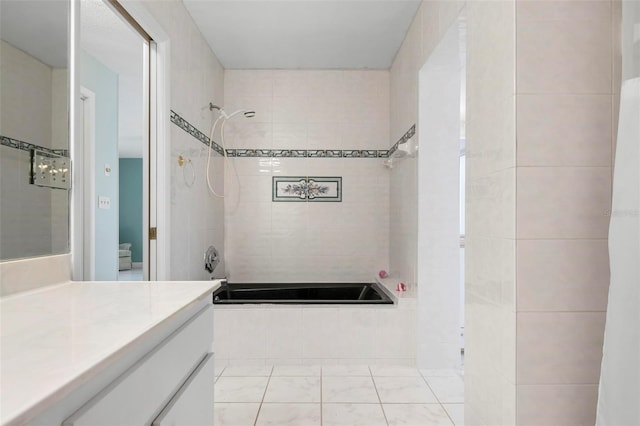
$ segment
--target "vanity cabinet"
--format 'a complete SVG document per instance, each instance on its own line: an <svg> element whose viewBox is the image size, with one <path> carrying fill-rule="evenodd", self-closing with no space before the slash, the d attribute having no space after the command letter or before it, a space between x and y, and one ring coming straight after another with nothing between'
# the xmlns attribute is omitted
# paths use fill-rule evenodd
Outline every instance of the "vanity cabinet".
<svg viewBox="0 0 640 426"><path fill-rule="evenodd" d="M213 389L215 378L213 370L213 358L209 352L213 336L213 307L210 304L197 313L150 352L144 356L114 381L96 395L63 422L63 426L132 425L143 425L154 424L157 417L165 417L172 412L171 407L188 407L197 414L196 418L201 419L201 423L168 423L164 422L156 424L197 424L208 425L213 424ZM197 386L198 393L189 389Z"/></svg>
<svg viewBox="0 0 640 426"><path fill-rule="evenodd" d="M28 425L98 426L103 425L212 425L215 375L212 348L214 327L212 293L221 284L217 282L70 283L0 300L3 320L0 326L0 344L3 348L0 360L3 376L3 391L0 395L0 422L1 426Z"/></svg>

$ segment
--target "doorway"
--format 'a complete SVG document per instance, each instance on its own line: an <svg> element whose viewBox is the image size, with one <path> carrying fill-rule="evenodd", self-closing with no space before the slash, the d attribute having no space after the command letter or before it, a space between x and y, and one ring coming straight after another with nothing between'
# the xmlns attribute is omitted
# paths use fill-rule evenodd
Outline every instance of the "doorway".
<svg viewBox="0 0 640 426"><path fill-rule="evenodd" d="M135 280L148 280L150 276L148 231L149 217L149 149L150 37L130 23L131 19L116 1L84 0L80 4L80 49L77 56L80 65L79 76L81 99L82 144L84 148L83 207L83 270L80 277L74 272L74 279L102 281Z"/></svg>

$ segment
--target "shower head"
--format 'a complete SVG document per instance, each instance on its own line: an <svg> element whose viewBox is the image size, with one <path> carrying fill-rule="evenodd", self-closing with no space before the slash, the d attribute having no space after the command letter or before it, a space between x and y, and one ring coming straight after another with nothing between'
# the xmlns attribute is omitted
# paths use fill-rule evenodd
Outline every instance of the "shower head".
<svg viewBox="0 0 640 426"><path fill-rule="evenodd" d="M255 111L246 111L245 110L244 115L247 118L251 118L255 117L256 113Z"/></svg>
<svg viewBox="0 0 640 426"><path fill-rule="evenodd" d="M222 107L215 105L214 104L210 102L208 106L208 109L209 107L210 111L213 111L214 109L219 111L223 111Z"/></svg>

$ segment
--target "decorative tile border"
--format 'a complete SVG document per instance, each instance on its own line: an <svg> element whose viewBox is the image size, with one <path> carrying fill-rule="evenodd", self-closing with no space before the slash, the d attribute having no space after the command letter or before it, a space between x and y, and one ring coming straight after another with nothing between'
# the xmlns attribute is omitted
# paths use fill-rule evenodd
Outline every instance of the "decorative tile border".
<svg viewBox="0 0 640 426"><path fill-rule="evenodd" d="M15 149L20 150L27 152L34 150L40 151L39 154L42 155L49 155L53 156L58 157L58 156L69 157L69 149L54 149L42 147L37 145L15 139L4 136L0 136L0 145Z"/></svg>
<svg viewBox="0 0 640 426"><path fill-rule="evenodd" d="M391 156L398 148L399 145L402 144L406 143L409 139L415 135L415 123L391 148L388 152L388 153L387 157Z"/></svg>
<svg viewBox="0 0 640 426"><path fill-rule="evenodd" d="M302 177L280 176L272 176L272 202L342 202L342 177Z"/></svg>
<svg viewBox="0 0 640 426"><path fill-rule="evenodd" d="M210 139L203 133L185 119L175 112L176 111L170 110L170 119L172 123L173 123L196 139L208 147L210 144ZM213 141L212 149L219 154L223 156L223 149L220 145Z"/></svg>
<svg viewBox="0 0 640 426"><path fill-rule="evenodd" d="M317 150L295 149L227 149L225 154L229 157L243 158L260 157L303 158L388 158L397 150L399 145L406 143L409 139L415 135L415 124L388 150ZM171 122L176 125L206 146L210 144L209 138L173 110L171 110ZM212 149L222 156L224 151L221 145L213 141Z"/></svg>

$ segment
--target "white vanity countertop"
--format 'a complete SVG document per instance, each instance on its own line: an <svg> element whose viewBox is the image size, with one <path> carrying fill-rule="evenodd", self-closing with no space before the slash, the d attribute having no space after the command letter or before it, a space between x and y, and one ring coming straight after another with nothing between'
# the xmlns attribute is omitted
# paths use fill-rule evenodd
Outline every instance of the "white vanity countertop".
<svg viewBox="0 0 640 426"><path fill-rule="evenodd" d="M0 299L0 382L1 390L0 423L4 424L34 410L40 411L42 404L49 406L105 368L143 335L200 299L207 297L220 286L220 281L201 281L197 282L74 282L57 285Z"/></svg>

